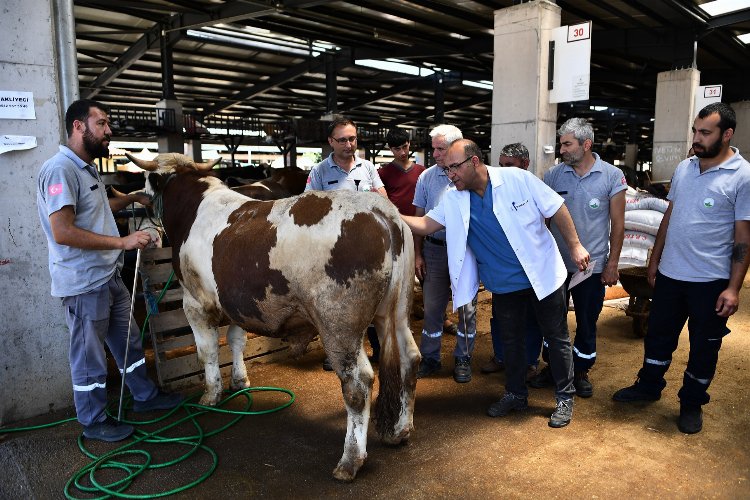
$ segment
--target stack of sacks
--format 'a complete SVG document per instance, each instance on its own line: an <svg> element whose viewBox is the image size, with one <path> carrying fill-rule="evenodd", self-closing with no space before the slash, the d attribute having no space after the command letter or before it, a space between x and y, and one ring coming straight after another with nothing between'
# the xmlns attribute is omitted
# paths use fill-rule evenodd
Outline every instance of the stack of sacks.
<svg viewBox="0 0 750 500"><path fill-rule="evenodd" d="M653 248L656 235L664 213L668 206L668 202L642 191L631 188L626 191L625 234L623 246L617 268L622 268L647 265L649 251Z"/></svg>

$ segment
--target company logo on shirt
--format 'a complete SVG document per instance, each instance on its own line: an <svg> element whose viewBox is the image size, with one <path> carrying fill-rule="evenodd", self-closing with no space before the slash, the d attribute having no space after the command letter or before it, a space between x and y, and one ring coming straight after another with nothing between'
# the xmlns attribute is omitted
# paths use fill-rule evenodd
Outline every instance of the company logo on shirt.
<svg viewBox="0 0 750 500"><path fill-rule="evenodd" d="M50 185L48 188L48 194L51 196L55 196L62 193L63 189L63 187L62 183L57 183L59 184Z"/></svg>
<svg viewBox="0 0 750 500"><path fill-rule="evenodd" d="M712 208L715 204L715 200L712 198L705 198L703 202L704 207L708 208Z"/></svg>
<svg viewBox="0 0 750 500"><path fill-rule="evenodd" d="M600 206L600 200L597 198L592 198L589 202L588 204L591 209L598 209Z"/></svg>

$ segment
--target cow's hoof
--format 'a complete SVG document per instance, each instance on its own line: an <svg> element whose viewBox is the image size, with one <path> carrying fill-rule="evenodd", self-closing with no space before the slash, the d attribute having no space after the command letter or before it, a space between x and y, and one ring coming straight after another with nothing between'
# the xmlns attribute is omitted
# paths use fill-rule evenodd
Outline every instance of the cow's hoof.
<svg viewBox="0 0 750 500"><path fill-rule="evenodd" d="M410 435L410 430L402 430L398 435L383 436L383 442L389 445L396 446L407 443L409 439Z"/></svg>
<svg viewBox="0 0 750 500"><path fill-rule="evenodd" d="M200 405L207 406L216 406L220 400L220 397L216 396L212 396L212 395L208 393L204 393L199 402Z"/></svg>
<svg viewBox="0 0 750 500"><path fill-rule="evenodd" d="M233 380L230 385L230 391L235 392L251 387L249 380L250 379L243 379L245 380L241 380L237 381Z"/></svg>
<svg viewBox="0 0 750 500"><path fill-rule="evenodd" d="M343 457L333 472L333 477L338 480L344 482L350 482L354 480L359 469L364 464L364 459L356 459L353 461L345 460Z"/></svg>

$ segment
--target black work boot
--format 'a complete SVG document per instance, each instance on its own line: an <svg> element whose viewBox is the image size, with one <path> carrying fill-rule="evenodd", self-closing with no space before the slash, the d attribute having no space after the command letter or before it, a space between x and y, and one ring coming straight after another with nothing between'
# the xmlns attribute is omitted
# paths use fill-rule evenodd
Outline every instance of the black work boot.
<svg viewBox="0 0 750 500"><path fill-rule="evenodd" d="M681 403L680 408L680 413L678 421L678 429L682 432L688 434L694 434L701 431L703 422L702 415L702 409L700 405L694 405L685 403Z"/></svg>
<svg viewBox="0 0 750 500"><path fill-rule="evenodd" d="M593 387L591 383L588 378L588 371L580 371L575 373L574 378L574 384L577 395L583 398L590 398L593 394Z"/></svg>

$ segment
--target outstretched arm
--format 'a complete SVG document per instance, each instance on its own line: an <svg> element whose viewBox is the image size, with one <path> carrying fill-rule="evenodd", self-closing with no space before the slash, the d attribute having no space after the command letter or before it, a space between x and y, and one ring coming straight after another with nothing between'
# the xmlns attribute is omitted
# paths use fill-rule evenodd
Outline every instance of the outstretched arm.
<svg viewBox="0 0 750 500"><path fill-rule="evenodd" d="M143 249L151 242L151 235L145 231L137 231L125 237L117 237L100 234L79 228L75 224L75 213L71 205L67 205L49 216L52 234L56 243L77 248L96 250L123 249L121 250Z"/></svg>
<svg viewBox="0 0 750 500"><path fill-rule="evenodd" d="M590 257L588 252L582 245L579 240L575 226L568 210L564 203L551 218L558 228L566 243L569 249L571 258L582 272L587 267Z"/></svg>
<svg viewBox="0 0 750 500"><path fill-rule="evenodd" d="M426 236L444 228L444 226L427 216L418 217L401 215L401 217L411 229L414 234L421 236Z"/></svg>
<svg viewBox="0 0 750 500"><path fill-rule="evenodd" d="M729 317L737 311L739 306L739 292L750 263L750 221L746 220L735 221L734 242L731 260L731 266L729 283L726 289L720 294L716 304L716 310L718 315L722 317Z"/></svg>

